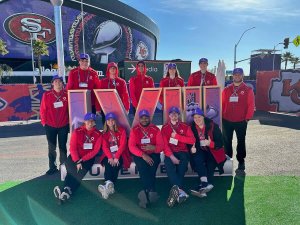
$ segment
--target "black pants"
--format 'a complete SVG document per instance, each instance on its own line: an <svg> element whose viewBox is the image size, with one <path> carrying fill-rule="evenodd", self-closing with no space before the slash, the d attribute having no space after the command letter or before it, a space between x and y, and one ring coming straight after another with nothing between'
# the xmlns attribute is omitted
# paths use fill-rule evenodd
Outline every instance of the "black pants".
<svg viewBox="0 0 300 225"><path fill-rule="evenodd" d="M194 168L196 173L198 174L199 178L203 177L207 177L208 181L208 183L212 184L213 182L214 171L217 165L217 164L213 156L209 150L205 150L197 149L197 152L191 155L191 160L193 160Z"/></svg>
<svg viewBox="0 0 300 225"><path fill-rule="evenodd" d="M222 121L223 133L223 138L225 151L228 156L232 158L233 154L232 142L233 136L233 132L235 131L236 132L237 142L237 147L236 149L237 153L236 157L239 163L244 163L244 159L246 158L246 146L245 142L247 126L247 122L246 121L236 122L231 122L223 119Z"/></svg>
<svg viewBox="0 0 300 225"><path fill-rule="evenodd" d="M48 147L49 168L52 169L56 168L56 159L57 153L56 155L57 138L58 140L58 144L60 153L60 157L59 158L60 164L62 164L66 161L67 157L67 150L66 146L68 135L69 129L69 125L60 128L56 128L46 125L45 124L46 138L47 136L48 146Z"/></svg>
<svg viewBox="0 0 300 225"><path fill-rule="evenodd" d="M73 193L77 190L80 185L81 181L88 171L90 170L94 163L95 159L95 157L87 161L82 162L82 169L78 171L77 170L77 165L72 159L70 154L67 159L65 165L66 163L67 174L65 178L64 185L70 187Z"/></svg>
<svg viewBox="0 0 300 225"><path fill-rule="evenodd" d="M123 163L122 158L119 159L119 166L113 166L115 167L111 166L108 162L108 158L106 156L102 161L103 165L104 163L105 168L104 177L105 181L109 180L113 182L114 184L116 180L117 180L120 168L121 168Z"/></svg>
<svg viewBox="0 0 300 225"><path fill-rule="evenodd" d="M152 159L154 162L155 163L151 166L141 157L134 156L134 161L136 165L142 182L143 188L146 191L155 191L155 187L156 173L158 166L160 162L160 154L152 153L154 154L149 154L149 155Z"/></svg>
<svg viewBox="0 0 300 225"><path fill-rule="evenodd" d="M180 162L178 165L174 164L173 163L169 157L165 157L165 165L168 177L172 185L178 185L182 190L183 186L183 181L186 170L187 172L188 167L189 157L189 153L185 152L175 152L174 155Z"/></svg>

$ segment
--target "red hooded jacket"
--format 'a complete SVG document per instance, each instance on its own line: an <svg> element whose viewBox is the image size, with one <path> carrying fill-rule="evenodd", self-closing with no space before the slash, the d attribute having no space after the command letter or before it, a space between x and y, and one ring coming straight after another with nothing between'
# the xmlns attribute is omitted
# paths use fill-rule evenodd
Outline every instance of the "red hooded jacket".
<svg viewBox="0 0 300 225"><path fill-rule="evenodd" d="M188 152L187 144L193 145L194 144L196 140L192 131L190 127L187 125L181 122L179 122L175 125L173 125L169 122L162 127L162 128L161 132L163 137L165 148L164 147L164 152L167 157L170 157L173 153L174 152ZM175 139L179 140L178 141L177 145L176 145L169 143L173 129L176 131Z"/></svg>
<svg viewBox="0 0 300 225"><path fill-rule="evenodd" d="M164 146L164 144L161 132L158 127L153 124L151 124L147 127L143 127L139 124L132 128L129 139L129 148L130 152L136 156L141 157L142 157L143 153L150 154L155 153L159 153L163 150ZM148 144L142 144L141 141L144 138L150 138L150 145L155 145L156 149L153 151L144 151L141 147L146 145Z"/></svg>
<svg viewBox="0 0 300 225"><path fill-rule="evenodd" d="M52 89L51 90L44 93L42 99L40 109L41 124L44 126L47 125L52 127L59 128L66 126L69 122L68 111L68 98L67 91L63 90L58 93ZM62 102L62 107L55 107L54 104L56 102Z"/></svg>
<svg viewBox="0 0 300 225"><path fill-rule="evenodd" d="M124 168L128 168L130 167L131 159L128 148L127 141L127 137L125 129L121 127L118 127L118 131L116 132L108 131L104 133L103 134L103 141L102 148L105 156L103 158L106 156L109 159L113 158L113 155L110 149L111 146L117 145L118 149L115 154L115 158L120 159L122 156ZM116 142L115 144L113 139L115 136Z"/></svg>
<svg viewBox="0 0 300 225"><path fill-rule="evenodd" d="M210 86L217 85L217 83L216 76L213 74L207 71L205 72L204 83L203 85L201 83L202 78L202 74L200 70L191 74L188 80L188 82L187 86L206 86Z"/></svg>
<svg viewBox="0 0 300 225"><path fill-rule="evenodd" d="M142 91L143 88L154 88L154 82L153 78L147 75L146 74L147 69L145 63L144 66L144 71L145 72L141 73L138 68L138 63L136 66L137 75L130 78L129 83L129 90L132 103L132 104L135 108L139 105L138 104Z"/></svg>
<svg viewBox="0 0 300 225"><path fill-rule="evenodd" d="M97 100L93 90L96 89L100 89L100 81L98 77L98 75L96 71L90 67L89 66L88 70L83 70L78 67L76 68L72 69L69 73L67 86L67 90L68 90L86 89L91 90L91 104L96 107L96 110L99 111L101 110L100 106ZM79 87L79 83L87 83L87 87Z"/></svg>
<svg viewBox="0 0 300 225"><path fill-rule="evenodd" d="M184 82L183 78L179 77L180 76L175 76L174 80L169 77L162 78L160 82L160 87L184 87ZM163 90L162 90L159 100L162 105L163 103Z"/></svg>
<svg viewBox="0 0 300 225"><path fill-rule="evenodd" d="M113 62L112 62L107 65L106 75L107 77L101 80L101 84L100 87L102 89L116 89L123 103L125 109L128 113L130 107L130 103L129 96L127 88L126 81L123 79L119 77L119 73L117 64ZM115 67L116 69L116 77L114 80L110 78L109 70L111 67Z"/></svg>
<svg viewBox="0 0 300 225"><path fill-rule="evenodd" d="M225 87L222 93L222 115L223 119L233 122L240 122L245 120L249 120L253 117L254 111L254 94L252 88L248 87L244 82L238 86L234 92L234 88L235 89L233 84L229 85L230 86ZM230 97L234 95L235 91L238 97L238 102L230 102Z"/></svg>
<svg viewBox="0 0 300 225"><path fill-rule="evenodd" d="M83 160L81 161L86 161L91 159L96 156L96 155L100 150L102 143L102 133L98 130L95 127L88 131L85 127L86 126L82 126L74 130L74 131L71 136L70 145L70 154L72 158L73 161L76 162L81 159ZM92 143L92 149L84 149L84 143Z"/></svg>

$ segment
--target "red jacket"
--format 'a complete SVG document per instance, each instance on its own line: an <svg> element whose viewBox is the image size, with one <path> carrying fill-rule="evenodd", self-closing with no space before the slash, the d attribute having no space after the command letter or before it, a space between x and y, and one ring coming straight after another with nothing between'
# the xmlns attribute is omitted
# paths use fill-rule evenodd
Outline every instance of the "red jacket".
<svg viewBox="0 0 300 225"><path fill-rule="evenodd" d="M132 128L129 139L129 149L131 153L139 157L142 157L143 153L149 154L154 153L159 153L163 150L164 146L164 144L161 132L158 127L153 124L151 124L147 127L143 127L139 124ZM156 149L153 151L144 151L141 147L146 145L148 144L141 144L141 140L144 138L150 138L150 145L155 145Z"/></svg>
<svg viewBox="0 0 300 225"><path fill-rule="evenodd" d="M98 77L98 75L96 71L90 67L89 66L88 70L83 70L79 67L72 69L69 73L67 86L67 90L86 89L91 90L91 104L96 107L97 112L101 110L100 106L97 100L93 90L96 89L100 89L100 81ZM79 83L87 83L87 87L79 87Z"/></svg>
<svg viewBox="0 0 300 225"><path fill-rule="evenodd" d="M161 132L163 137L164 143L164 152L167 157L170 157L173 153L174 152L188 152L187 144L189 144L193 145L196 141L191 129L189 126L181 122L180 121L177 125L173 125L169 122L163 126ZM175 139L179 140L177 145L176 145L169 143L173 129L176 131Z"/></svg>
<svg viewBox="0 0 300 225"><path fill-rule="evenodd" d="M217 83L216 76L213 74L207 71L206 71L204 80L204 84L202 85L201 82L202 78L202 74L200 70L191 74L188 80L188 82L187 86L207 86L217 85Z"/></svg>
<svg viewBox="0 0 300 225"><path fill-rule="evenodd" d="M132 104L135 108L139 105L138 104L142 91L143 88L154 88L154 81L152 77L146 75L146 72L147 70L145 65L144 69L144 73L140 73L140 72L137 66L136 67L137 75L130 78L129 83L129 90L132 103Z"/></svg>
<svg viewBox="0 0 300 225"><path fill-rule="evenodd" d="M238 97L238 102L230 102L230 97L233 95L234 91L234 85L232 84L224 88L223 92L222 93L222 115L223 119L233 122L238 122L246 120L250 120L253 116L254 112L254 94L252 88L248 87L244 82L237 88L236 92Z"/></svg>
<svg viewBox="0 0 300 225"><path fill-rule="evenodd" d="M122 156L123 162L125 168L129 168L130 166L131 160L128 149L127 141L127 137L125 129L121 127L118 127L118 131L116 132L108 131L104 133L103 134L103 143L102 148L105 156L109 159L113 158L113 155L110 149L111 146L117 145L118 149L115 154L115 158L120 159L121 155ZM115 143L114 141L114 136L116 141Z"/></svg>
<svg viewBox="0 0 300 225"><path fill-rule="evenodd" d="M50 91L46 91L43 95L41 103L40 110L41 123L44 127L44 125L48 125L52 127L58 128L66 126L69 122L68 109L68 97L67 92L66 90L62 90L62 91L58 93L52 89ZM62 107L55 107L54 104L56 102L62 102Z"/></svg>
<svg viewBox="0 0 300 225"><path fill-rule="evenodd" d="M74 131L71 136L70 145L70 154L72 158L73 161L76 162L81 159L83 160L81 161L86 161L91 159L96 156L96 155L99 151L101 147L102 141L102 133L94 127L94 128L89 131L84 127L86 126L82 126L74 130ZM84 149L84 143L92 143L92 149Z"/></svg>
<svg viewBox="0 0 300 225"><path fill-rule="evenodd" d="M169 77L164 77L166 78L162 78L160 82L160 87L184 87L184 82L183 78L179 77L174 77L176 78L172 79ZM159 99L160 103L164 104L163 103L163 89L162 91Z"/></svg>
<svg viewBox="0 0 300 225"><path fill-rule="evenodd" d="M115 63L109 63L107 67L106 74L107 77L101 80L101 83L100 88L103 89L116 89L120 97L126 111L129 111L130 105L129 96L127 88L126 81L123 79L118 77L118 73L119 73L117 66ZM113 66L116 67L117 71L116 72L116 77L114 80L109 78L109 68Z"/></svg>

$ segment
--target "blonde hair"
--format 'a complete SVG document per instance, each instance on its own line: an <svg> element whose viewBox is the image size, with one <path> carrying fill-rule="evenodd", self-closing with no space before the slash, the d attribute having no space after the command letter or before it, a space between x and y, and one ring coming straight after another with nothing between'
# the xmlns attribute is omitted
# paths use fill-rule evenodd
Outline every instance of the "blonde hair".
<svg viewBox="0 0 300 225"><path fill-rule="evenodd" d="M109 131L109 126L107 125L107 121L105 121L103 128L103 133L105 133ZM114 119L115 123L113 126L113 130L114 132L118 132L119 131L118 128L116 120L115 121Z"/></svg>

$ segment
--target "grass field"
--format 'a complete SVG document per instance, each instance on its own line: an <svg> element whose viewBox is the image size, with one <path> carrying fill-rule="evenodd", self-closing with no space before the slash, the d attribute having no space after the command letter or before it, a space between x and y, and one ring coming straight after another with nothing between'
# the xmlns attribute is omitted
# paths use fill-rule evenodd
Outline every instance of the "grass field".
<svg viewBox="0 0 300 225"><path fill-rule="evenodd" d="M239 176L234 177L215 177L215 188L209 193L207 198L202 199L192 196L184 203L169 209L165 204L170 186L166 178L157 179L157 190L161 196L159 201L146 210L138 207L137 202L137 194L140 189L140 182L136 179L119 180L116 184L116 193L107 200L100 199L97 189L98 181L84 181L78 191L68 203L63 205L57 205L52 192L53 187L61 182L39 178L22 183L16 182L9 182L0 184L0 225L13 224L31 225L38 224L46 225L77 224L81 225L104 224L119 224L128 225L145 224L186 225L191 224L196 225L200 224L209 225L219 224L226 225L241 225L245 224L262 225L275 225L279 224L290 225L300 224L300 177L286 176ZM196 178L186 178L186 187L192 187L197 183Z"/></svg>

